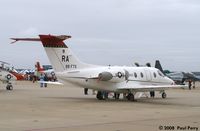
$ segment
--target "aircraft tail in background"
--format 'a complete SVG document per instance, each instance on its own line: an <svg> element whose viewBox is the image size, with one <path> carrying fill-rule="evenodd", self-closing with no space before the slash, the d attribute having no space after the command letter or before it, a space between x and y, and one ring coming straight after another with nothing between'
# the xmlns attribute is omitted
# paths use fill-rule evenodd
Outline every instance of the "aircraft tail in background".
<svg viewBox="0 0 200 131"><path fill-rule="evenodd" d="M38 63L37 61L35 66L37 71L40 72L44 71L45 70L41 67L39 61Z"/></svg>
<svg viewBox="0 0 200 131"><path fill-rule="evenodd" d="M159 60L156 60L155 64L155 68L159 69L163 74L165 74L163 70Z"/></svg>

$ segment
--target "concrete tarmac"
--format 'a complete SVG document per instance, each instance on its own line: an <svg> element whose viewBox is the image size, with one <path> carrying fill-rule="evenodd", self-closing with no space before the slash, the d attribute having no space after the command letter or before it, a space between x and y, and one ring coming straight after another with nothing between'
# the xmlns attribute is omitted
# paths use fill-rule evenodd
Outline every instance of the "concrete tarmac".
<svg viewBox="0 0 200 131"><path fill-rule="evenodd" d="M46 88L40 88L38 83L34 83L27 81L21 81L14 84L14 91L7 91L4 84L0 84L0 131L74 131L146 131L164 131L168 130L181 131L200 131L200 85L198 82L195 90L181 89L171 89L166 91L167 95L166 99L161 98L160 94L156 93L156 98L141 98L134 102L123 100L116 100L112 99L104 101L97 100L95 95L92 95L92 91L89 91L89 95L85 96L82 88L76 88L75 86L71 85L60 86L50 85Z"/></svg>

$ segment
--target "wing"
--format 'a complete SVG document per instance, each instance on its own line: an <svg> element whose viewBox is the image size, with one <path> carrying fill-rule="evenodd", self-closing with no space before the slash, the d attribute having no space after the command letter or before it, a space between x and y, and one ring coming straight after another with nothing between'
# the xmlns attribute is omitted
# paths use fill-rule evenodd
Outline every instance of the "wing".
<svg viewBox="0 0 200 131"><path fill-rule="evenodd" d="M140 91L142 92L145 91L160 91L165 90L171 88L184 88L188 86L184 85L135 85L137 86L127 87L121 87L117 89L120 90L133 90L137 92L141 92Z"/></svg>
<svg viewBox="0 0 200 131"><path fill-rule="evenodd" d="M43 83L44 85L44 83L48 84L61 85L65 85L62 83L58 82L46 81L38 81L38 83Z"/></svg>

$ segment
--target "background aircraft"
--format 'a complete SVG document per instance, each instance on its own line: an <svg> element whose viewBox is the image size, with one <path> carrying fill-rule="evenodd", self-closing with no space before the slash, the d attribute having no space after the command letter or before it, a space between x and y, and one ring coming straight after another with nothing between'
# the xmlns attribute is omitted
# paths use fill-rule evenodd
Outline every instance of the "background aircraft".
<svg viewBox="0 0 200 131"><path fill-rule="evenodd" d="M134 96L137 92L154 91L160 91L162 95L162 98L166 98L165 90L169 88L176 88L181 86L179 85L174 85L174 81L163 75L161 71L153 67L139 67L117 66L103 66L87 64L80 61L63 41L67 39L71 38L71 36L61 35L62 36L46 35L39 35L39 38L10 38L15 41L11 42L14 43L17 41L41 41L44 47L48 57L58 78L61 82L65 84L67 82L77 85L84 88L88 88L98 90L96 98L100 100L108 98L108 92L125 93L127 99L132 101L134 100Z"/></svg>
<svg viewBox="0 0 200 131"><path fill-rule="evenodd" d="M200 81L200 73L196 72L184 72L172 71L174 72L167 70L163 70L159 60L156 60L155 68L159 69L164 74L173 80L178 84L184 84L185 81L190 81L188 80L196 81Z"/></svg>
<svg viewBox="0 0 200 131"><path fill-rule="evenodd" d="M7 90L12 90L13 88L11 81L14 81L18 79L16 75L15 77L15 73L13 74L14 71L12 70L7 66L5 66L10 64L2 61L0 61L1 64L0 69L0 80L2 83L6 83L7 84L6 87Z"/></svg>
<svg viewBox="0 0 200 131"><path fill-rule="evenodd" d="M43 67L41 67L39 62L36 62L35 69L35 73L37 77L40 77L41 74L43 74L47 75L48 79L48 80L52 81L56 81L56 77L54 71L55 70L53 70L51 65L43 65Z"/></svg>

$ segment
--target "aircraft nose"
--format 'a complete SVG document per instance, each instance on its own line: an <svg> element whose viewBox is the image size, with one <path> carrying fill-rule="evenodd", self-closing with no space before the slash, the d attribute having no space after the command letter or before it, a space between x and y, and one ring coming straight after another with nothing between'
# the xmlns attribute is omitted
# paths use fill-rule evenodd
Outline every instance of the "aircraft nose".
<svg viewBox="0 0 200 131"><path fill-rule="evenodd" d="M168 78L168 80L171 85L175 85L175 83L172 79Z"/></svg>
<svg viewBox="0 0 200 131"><path fill-rule="evenodd" d="M14 75L10 73L9 76L10 76L10 80L13 80L11 81L15 80L14 81L17 80L17 77ZM7 76L8 78L8 75Z"/></svg>
<svg viewBox="0 0 200 131"><path fill-rule="evenodd" d="M22 75L15 72L11 72L12 76L13 79L16 80L23 80L24 78Z"/></svg>
<svg viewBox="0 0 200 131"><path fill-rule="evenodd" d="M13 80L15 80L16 82L17 78L16 76L15 76L13 76Z"/></svg>
<svg viewBox="0 0 200 131"><path fill-rule="evenodd" d="M12 76L11 79L11 80L15 80L13 81L17 80L17 77L15 75L10 75Z"/></svg>

